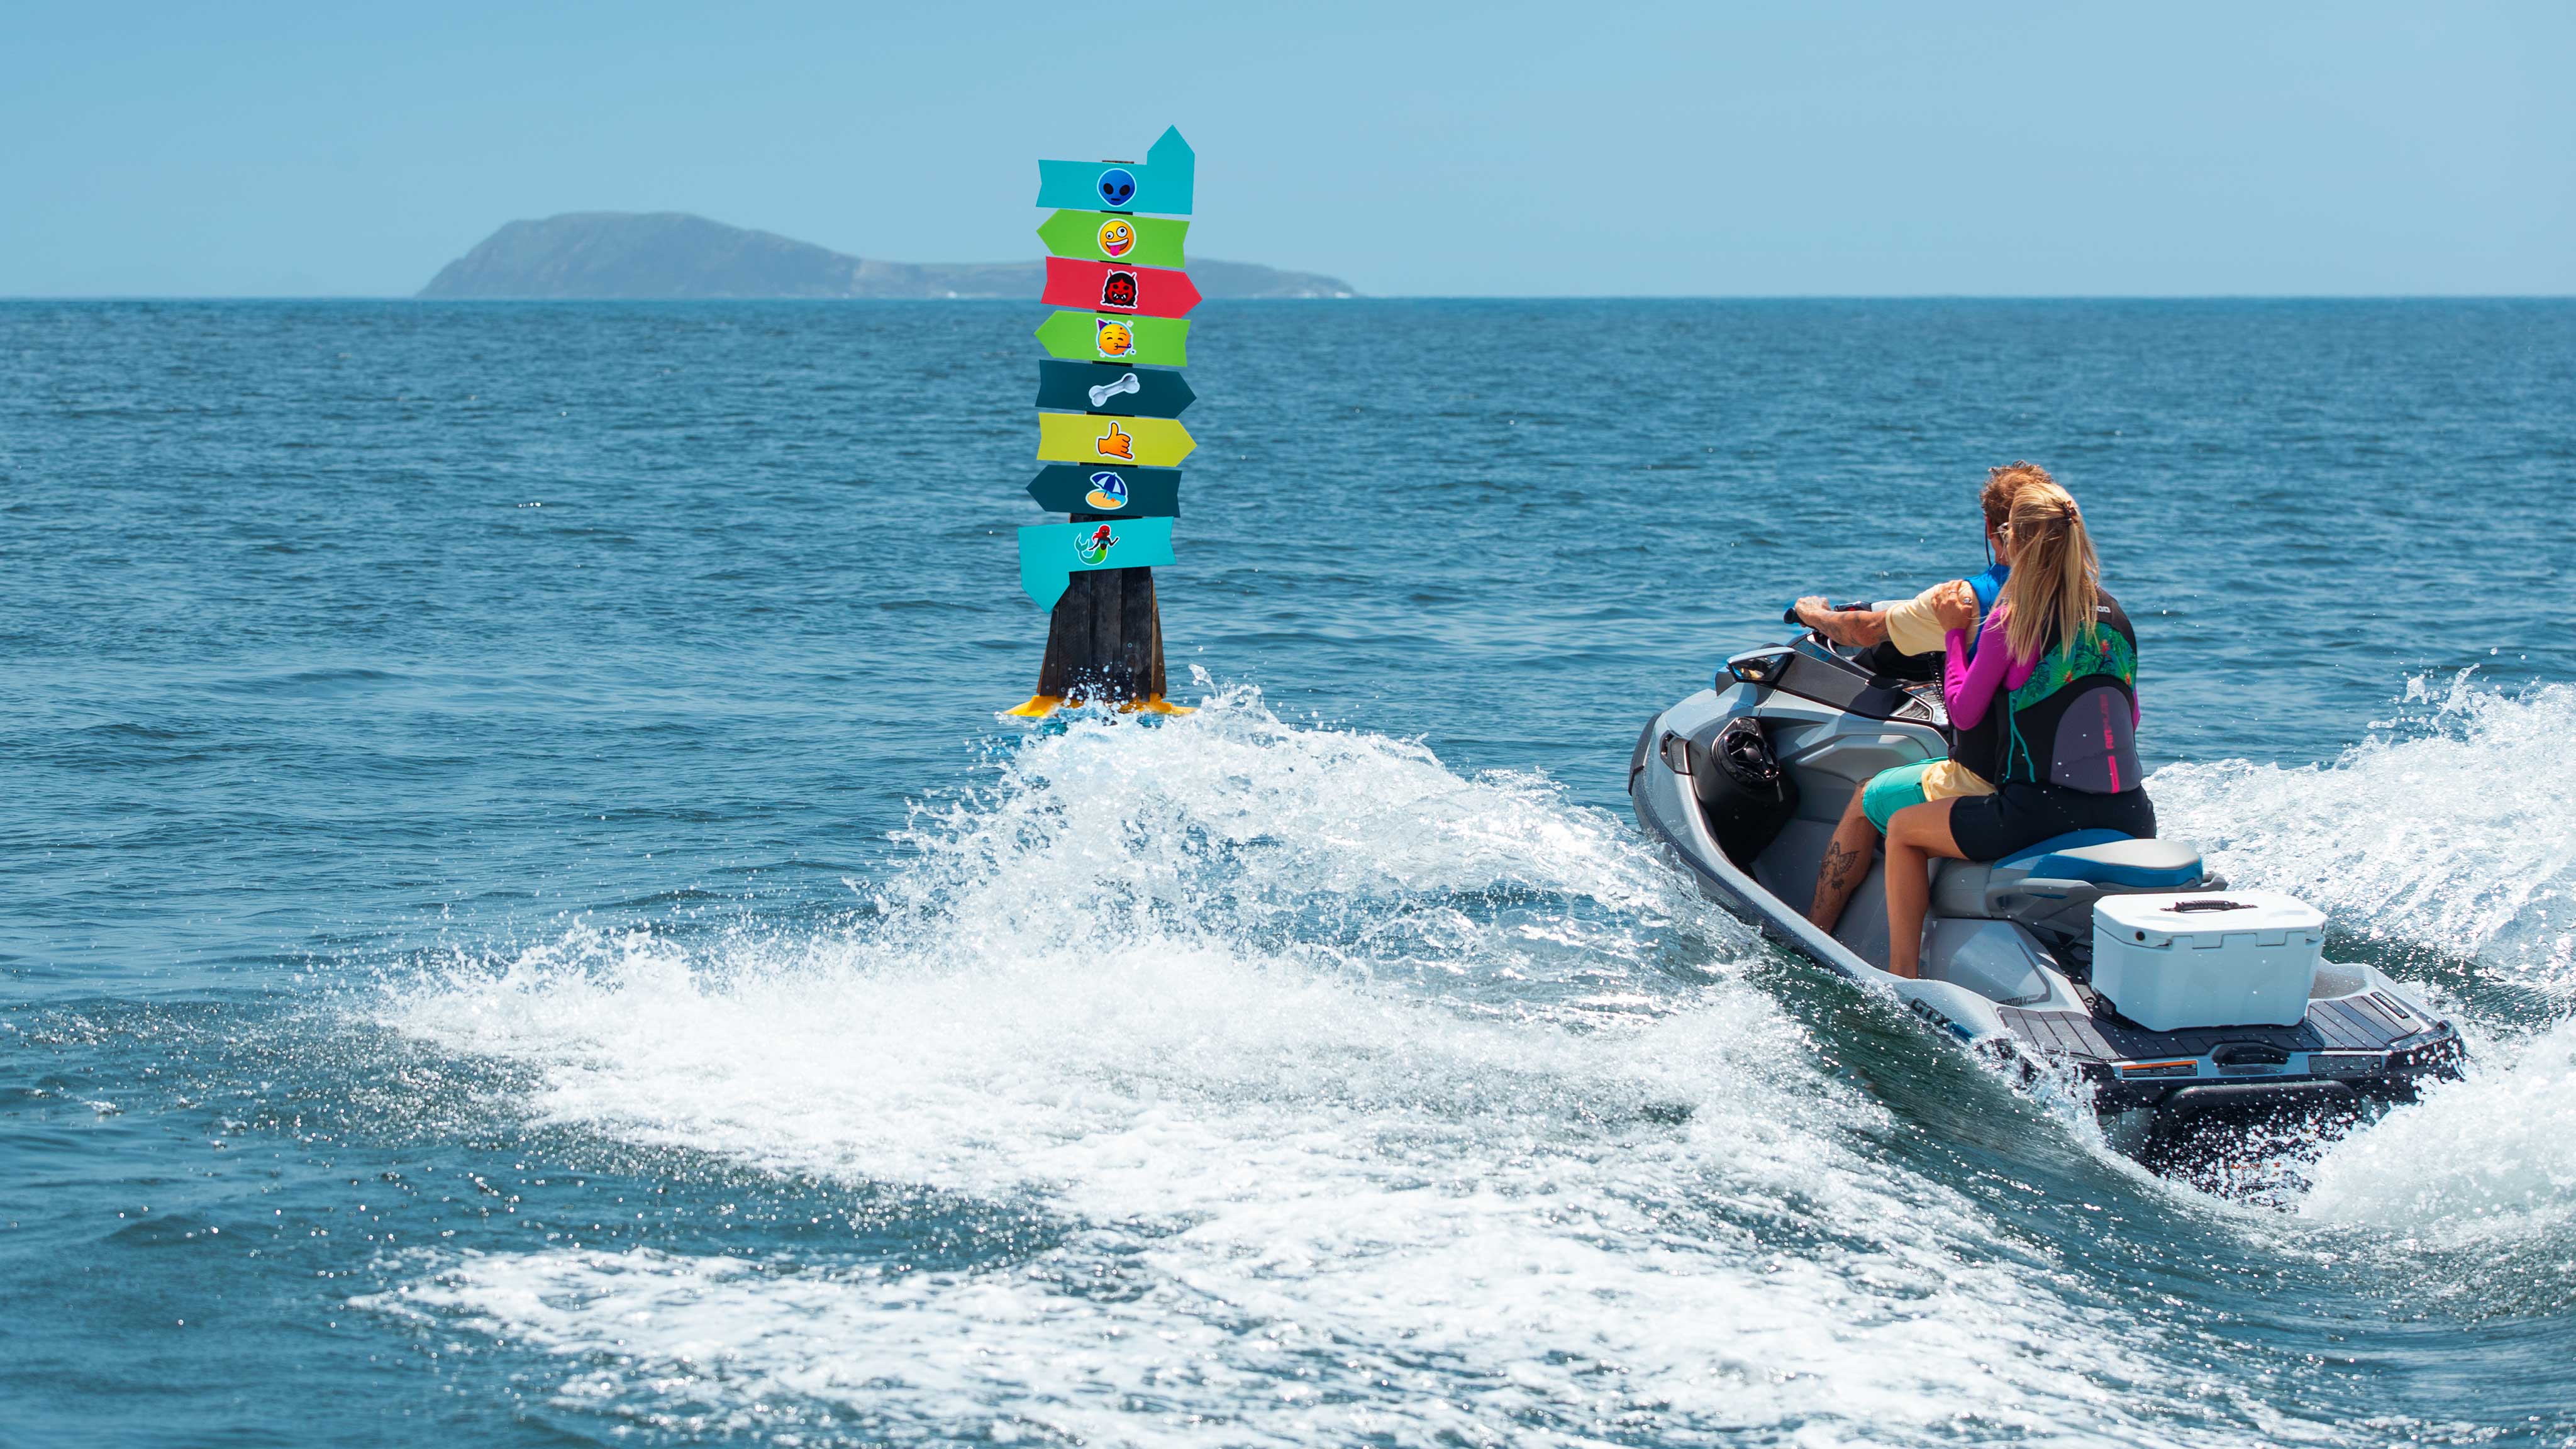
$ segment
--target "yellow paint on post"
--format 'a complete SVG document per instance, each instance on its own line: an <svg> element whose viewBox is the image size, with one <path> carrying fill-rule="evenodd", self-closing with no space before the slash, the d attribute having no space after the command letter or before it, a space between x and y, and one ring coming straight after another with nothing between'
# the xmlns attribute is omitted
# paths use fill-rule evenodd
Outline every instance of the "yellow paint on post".
<svg viewBox="0 0 2576 1449"><path fill-rule="evenodd" d="M1037 456L1040 460L1093 464L1128 464L1153 467L1175 467L1194 450L1195 441L1178 420L1067 413L1040 413L1041 438Z"/></svg>

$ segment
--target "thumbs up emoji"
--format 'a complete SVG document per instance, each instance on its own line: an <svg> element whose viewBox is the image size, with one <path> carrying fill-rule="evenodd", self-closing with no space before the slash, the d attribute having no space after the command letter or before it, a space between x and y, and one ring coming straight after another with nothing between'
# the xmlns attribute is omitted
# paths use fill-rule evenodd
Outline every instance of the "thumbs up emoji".
<svg viewBox="0 0 2576 1449"><path fill-rule="evenodd" d="M1116 421L1109 422L1109 433L1097 440L1096 447L1100 456L1133 462L1133 438L1121 429Z"/></svg>

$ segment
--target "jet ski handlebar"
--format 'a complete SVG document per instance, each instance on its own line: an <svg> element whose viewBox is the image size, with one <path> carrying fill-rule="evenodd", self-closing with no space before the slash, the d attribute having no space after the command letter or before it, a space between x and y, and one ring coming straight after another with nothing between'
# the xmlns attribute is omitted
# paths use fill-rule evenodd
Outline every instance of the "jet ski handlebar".
<svg viewBox="0 0 2576 1449"><path fill-rule="evenodd" d="M1831 606L1834 612L1846 612L1866 610L1874 606L1866 602L1854 602L1841 605ZM1801 623L1798 615L1795 600L1783 610L1783 623Z"/></svg>

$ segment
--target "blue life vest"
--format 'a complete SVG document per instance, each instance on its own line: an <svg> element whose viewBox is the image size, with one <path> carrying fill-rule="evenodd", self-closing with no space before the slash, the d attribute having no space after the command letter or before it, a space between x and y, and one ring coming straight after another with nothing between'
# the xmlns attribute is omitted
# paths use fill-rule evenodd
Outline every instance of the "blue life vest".
<svg viewBox="0 0 2576 1449"><path fill-rule="evenodd" d="M2009 564L1998 561L1990 563L1986 569L1967 578L1977 601L1977 622L1966 631L1968 657L1973 658L1978 637L1985 620L1992 612L2010 572Z"/></svg>

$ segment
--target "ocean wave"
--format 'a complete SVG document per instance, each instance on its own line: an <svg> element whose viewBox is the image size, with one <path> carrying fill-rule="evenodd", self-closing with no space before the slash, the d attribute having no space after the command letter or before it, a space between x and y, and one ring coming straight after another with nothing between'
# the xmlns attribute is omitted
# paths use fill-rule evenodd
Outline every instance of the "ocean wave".
<svg viewBox="0 0 2576 1449"><path fill-rule="evenodd" d="M2397 714L2329 765L2288 768L2237 761L2166 766L2149 779L2164 833L2200 840L2213 866L2238 886L2286 890L2321 906L2338 930L2463 961L2473 958L2502 981L2561 999L2576 992L2576 778L2564 768L2570 739L2576 739L2576 686L2550 685L2511 691L2478 680L2465 669L2446 684L2413 678Z"/></svg>
<svg viewBox="0 0 2576 1449"><path fill-rule="evenodd" d="M2339 1144L2316 1165L2300 1212L2316 1220L2370 1226L2398 1238L2441 1249L2563 1238L2576 1226L2576 1019L2521 1041L2498 1044L2459 1082L2436 1087L2420 1102L2398 1108Z"/></svg>
<svg viewBox="0 0 2576 1449"><path fill-rule="evenodd" d="M388 1000L386 1017L422 1040L533 1069L532 1118L794 1175L924 1185L1037 1210L1075 1225L1036 1257L951 1273L562 1246L430 1260L371 1305L532 1345L562 1358L564 1400L656 1422L690 1403L723 1424L859 1426L862 1436L1062 1437L1102 1443L1579 1443L1627 1436L1950 1442L1963 1433L2102 1442L2234 1442L2258 1422L2288 1438L2319 1431L2236 1395L2197 1400L2155 1354L2168 1329L2071 1284L2063 1262L1946 1183L1888 1159L1889 1110L1822 1064L1799 1023L1733 966L1757 950L1740 928L1707 913L1621 823L1524 776L1458 777L1416 744L1282 724L1241 692L1162 727L1088 718L1011 753L992 786L916 819L913 862L876 887L847 929L793 938L577 931L506 960L457 960ZM1693 963L1666 959L1682 936L1702 942Z"/></svg>

